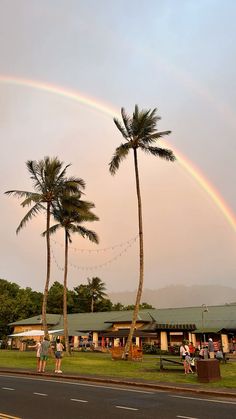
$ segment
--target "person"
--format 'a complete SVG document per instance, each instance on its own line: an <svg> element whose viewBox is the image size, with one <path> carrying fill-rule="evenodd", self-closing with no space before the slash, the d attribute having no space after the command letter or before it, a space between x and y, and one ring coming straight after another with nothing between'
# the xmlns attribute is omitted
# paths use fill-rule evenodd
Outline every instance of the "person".
<svg viewBox="0 0 236 419"><path fill-rule="evenodd" d="M47 335L45 335L41 344L40 355L40 359L39 368L38 372L45 372L46 364L48 357L48 355L51 350L50 342L49 340L49 336Z"/></svg>
<svg viewBox="0 0 236 419"><path fill-rule="evenodd" d="M209 357L210 359L214 359L215 356L214 351L214 346L212 338L209 338L208 341L208 351Z"/></svg>
<svg viewBox="0 0 236 419"><path fill-rule="evenodd" d="M31 346L28 347L31 348L32 348L36 350L36 354L37 364L36 362L37 371L39 372L40 359L41 345L41 339L38 341L37 341L35 345Z"/></svg>
<svg viewBox="0 0 236 419"><path fill-rule="evenodd" d="M55 356L55 373L62 373L61 368L61 364L63 351L64 347L62 343L60 342L60 338L58 338L56 339Z"/></svg>
<svg viewBox="0 0 236 419"><path fill-rule="evenodd" d="M199 351L199 359L204 359L204 347L202 346Z"/></svg>
<svg viewBox="0 0 236 419"><path fill-rule="evenodd" d="M221 350L218 350L216 353L216 358L218 361L222 361L224 359L223 354Z"/></svg>
<svg viewBox="0 0 236 419"><path fill-rule="evenodd" d="M184 365L184 373L187 374L189 373L190 369L190 361L189 346L183 342L182 341L182 345L180 347L180 355ZM187 356L187 360L186 358Z"/></svg>
<svg viewBox="0 0 236 419"><path fill-rule="evenodd" d="M189 349L190 355L193 359L194 358L195 352L195 348L192 341L191 343L190 341L189 345Z"/></svg>
<svg viewBox="0 0 236 419"><path fill-rule="evenodd" d="M41 345L41 338L40 340L36 342L35 346L34 346L36 350L37 366L37 370L39 373L40 365L40 361Z"/></svg>
<svg viewBox="0 0 236 419"><path fill-rule="evenodd" d="M188 352L187 354L186 352L184 363L185 364L184 366L185 374L192 373L192 374L194 373L192 369L192 364L193 360ZM193 365L194 367L194 364Z"/></svg>

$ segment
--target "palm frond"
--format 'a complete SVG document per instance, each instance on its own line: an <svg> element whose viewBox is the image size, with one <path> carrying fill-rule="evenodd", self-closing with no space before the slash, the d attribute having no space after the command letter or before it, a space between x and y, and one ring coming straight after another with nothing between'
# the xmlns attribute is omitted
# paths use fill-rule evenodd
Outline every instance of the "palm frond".
<svg viewBox="0 0 236 419"><path fill-rule="evenodd" d="M73 226L69 229L75 233L79 233L82 237L86 237L87 238L92 242L98 244L99 242L99 238L97 234L93 231L86 228L87 227L76 225L78 226L73 225Z"/></svg>
<svg viewBox="0 0 236 419"><path fill-rule="evenodd" d="M116 118L113 119L113 120L115 124L121 133L123 137L127 140L129 139L129 137L128 133L124 127L123 127L121 122Z"/></svg>
<svg viewBox="0 0 236 419"><path fill-rule="evenodd" d="M127 115L125 110L122 106L121 111L122 119L127 133L129 138L130 137L132 136L132 121L131 117Z"/></svg>
<svg viewBox="0 0 236 419"><path fill-rule="evenodd" d="M56 224L50 227L49 230L49 234L52 235L50 234L55 234L57 231L61 226L59 223L57 224ZM46 230L41 234L44 238L46 236L47 232L47 230Z"/></svg>
<svg viewBox="0 0 236 419"><path fill-rule="evenodd" d="M154 140L156 140L163 137L171 134L171 131L169 130L165 131L158 132L158 131L152 134L150 137L151 138Z"/></svg>
<svg viewBox="0 0 236 419"><path fill-rule="evenodd" d="M17 228L16 233L18 234L19 232L27 223L29 221L34 217L39 214L42 210L42 206L40 204L36 204L35 206L31 208L25 216L24 216L19 225Z"/></svg>
<svg viewBox="0 0 236 419"><path fill-rule="evenodd" d="M133 121L134 119L137 120L138 119L139 113L139 107L136 103L135 105L135 109L133 113Z"/></svg>
<svg viewBox="0 0 236 419"><path fill-rule="evenodd" d="M155 147L140 145L141 150L142 150L148 154L152 154L153 156L157 156L161 158L172 162L176 160L176 158L172 150L156 147Z"/></svg>
<svg viewBox="0 0 236 419"><path fill-rule="evenodd" d="M142 110L140 111L137 119L133 120L133 130L134 136L140 139L147 137L148 137L153 134L156 130L156 127L157 121L161 118L156 115L156 110L155 108L152 112L149 108L149 110Z"/></svg>
<svg viewBox="0 0 236 419"><path fill-rule="evenodd" d="M21 201L21 206L23 207L32 205L33 204L45 202L43 200L43 196L41 194L35 193L30 193L28 197L22 202Z"/></svg>
<svg viewBox="0 0 236 419"><path fill-rule="evenodd" d="M68 168L69 166L70 168L71 164L67 164L58 176L58 181L60 182L64 180L65 175Z"/></svg>
<svg viewBox="0 0 236 419"><path fill-rule="evenodd" d="M171 134L171 131L167 131L159 132L157 131L151 134L149 132L148 134L143 136L139 141L139 144L142 143L145 145L148 145L154 143L159 139L163 137Z"/></svg>
<svg viewBox="0 0 236 419"><path fill-rule="evenodd" d="M86 184L84 180L81 178L70 177L70 178L65 179L64 183L66 191L74 193L78 193L80 190L80 188L85 189Z"/></svg>
<svg viewBox="0 0 236 419"><path fill-rule="evenodd" d="M99 221L99 217L94 214L93 212L84 210L80 210L79 212L79 216L80 222L88 222Z"/></svg>
<svg viewBox="0 0 236 419"><path fill-rule="evenodd" d="M27 168L31 176L30 177L33 182L34 188L39 191L42 191L43 187L43 181L40 170L40 163L34 160L28 160L26 163Z"/></svg>
<svg viewBox="0 0 236 419"><path fill-rule="evenodd" d="M32 192L16 190L10 190L3 193L10 196L11 195L20 199L21 198L28 198L32 193Z"/></svg>
<svg viewBox="0 0 236 419"><path fill-rule="evenodd" d="M122 160L124 160L128 154L129 151L132 145L130 144L132 143L125 143L127 144L122 144L118 147L117 147L112 159L110 163L109 164L110 167L109 168L111 174L114 175L119 168L119 166Z"/></svg>

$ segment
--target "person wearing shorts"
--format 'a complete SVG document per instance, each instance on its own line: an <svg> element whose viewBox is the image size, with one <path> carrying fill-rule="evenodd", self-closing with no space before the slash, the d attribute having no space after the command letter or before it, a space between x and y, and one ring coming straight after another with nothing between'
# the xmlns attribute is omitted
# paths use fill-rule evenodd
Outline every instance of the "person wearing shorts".
<svg viewBox="0 0 236 419"><path fill-rule="evenodd" d="M36 349L36 353L37 365L36 363L37 367L37 371L39 372L40 361L41 345L41 339L38 341L37 341L35 345L29 347L35 349Z"/></svg>
<svg viewBox="0 0 236 419"><path fill-rule="evenodd" d="M60 342L60 338L57 338L56 342L55 359L55 373L62 373L61 368L61 364L63 351L64 347L62 343Z"/></svg>
<svg viewBox="0 0 236 419"><path fill-rule="evenodd" d="M42 344L41 342L40 360L39 367L39 371L37 372L45 372L46 365L47 359L48 361L48 356L49 352L51 349L49 338L49 336L47 335L45 336L44 337Z"/></svg>

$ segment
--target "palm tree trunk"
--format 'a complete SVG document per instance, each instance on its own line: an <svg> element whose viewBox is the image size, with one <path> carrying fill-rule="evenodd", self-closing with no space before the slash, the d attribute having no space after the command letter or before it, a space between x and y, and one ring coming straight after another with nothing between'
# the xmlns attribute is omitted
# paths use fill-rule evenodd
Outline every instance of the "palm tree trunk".
<svg viewBox="0 0 236 419"><path fill-rule="evenodd" d="M137 153L137 149L134 149L134 162L135 168L136 188L138 204L138 212L139 234L139 283L137 291L135 306L134 308L132 322L129 333L124 352L122 357L127 359L130 349L138 315L142 294L143 289L144 273L144 254L143 237L142 214L142 208L140 188L139 175L138 166Z"/></svg>
<svg viewBox="0 0 236 419"><path fill-rule="evenodd" d="M47 319L47 303L48 293L50 278L51 257L50 244L50 236L49 232L50 224L50 204L48 201L47 206L47 218L46 225L47 229L46 230L46 237L47 257L47 268L45 286L43 298L42 309L42 323L45 336L48 332Z"/></svg>
<svg viewBox="0 0 236 419"><path fill-rule="evenodd" d="M68 327L67 308L67 283L68 263L68 234L66 230L65 231L65 256L64 275L64 283L63 302L63 313L64 333L65 343L66 353L69 354L70 354L69 338L68 331Z"/></svg>

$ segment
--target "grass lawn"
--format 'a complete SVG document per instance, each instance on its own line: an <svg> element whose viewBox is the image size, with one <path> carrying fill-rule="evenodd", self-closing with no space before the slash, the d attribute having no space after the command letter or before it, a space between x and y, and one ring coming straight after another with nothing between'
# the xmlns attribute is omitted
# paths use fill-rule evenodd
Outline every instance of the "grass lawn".
<svg viewBox="0 0 236 419"><path fill-rule="evenodd" d="M146 355L142 362L120 361L113 361L110 354L86 352L78 352L68 356L64 356L62 362L62 370L66 373L76 373L82 375L104 376L118 378L149 380L156 382L183 383L202 385L206 387L225 387L229 388L236 387L236 362L230 362L220 365L222 380L213 383L198 383L196 374L184 375L182 366L168 365L167 369L161 372L159 368L159 357ZM25 352L21 352L13 350L0 350L0 367L19 368L36 371L36 356L35 352L29 351ZM55 361L54 356L50 356L47 365L47 371L54 371L54 367ZM179 360L179 358L168 357L174 359Z"/></svg>

